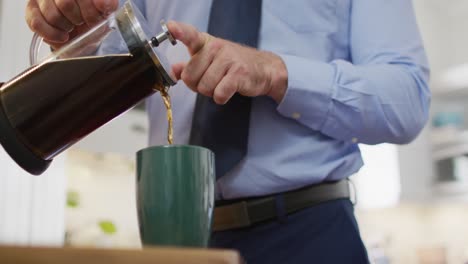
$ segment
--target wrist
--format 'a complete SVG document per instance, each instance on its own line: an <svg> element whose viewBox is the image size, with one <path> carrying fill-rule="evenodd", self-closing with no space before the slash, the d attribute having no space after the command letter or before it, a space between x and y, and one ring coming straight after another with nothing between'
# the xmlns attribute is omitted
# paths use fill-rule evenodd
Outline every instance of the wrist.
<svg viewBox="0 0 468 264"><path fill-rule="evenodd" d="M274 99L277 103L281 102L286 92L288 84L288 73L286 65L280 56L275 54L271 53L272 58L273 58L271 66L270 75L270 91L267 95Z"/></svg>

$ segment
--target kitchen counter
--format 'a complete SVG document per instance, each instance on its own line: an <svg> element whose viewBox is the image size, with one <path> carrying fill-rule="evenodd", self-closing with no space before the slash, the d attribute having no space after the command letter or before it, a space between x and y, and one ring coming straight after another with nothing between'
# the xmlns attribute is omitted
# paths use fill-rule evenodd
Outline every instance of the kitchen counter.
<svg viewBox="0 0 468 264"><path fill-rule="evenodd" d="M242 262L239 254L235 251L223 250L195 249L165 248L146 248L142 250L116 250L96 249L74 248L37 248L15 247L0 247L0 263L11 264L79 264L85 263L88 264L100 264L104 263L115 264L147 264L154 263L177 264L181 263L190 264L241 264Z"/></svg>

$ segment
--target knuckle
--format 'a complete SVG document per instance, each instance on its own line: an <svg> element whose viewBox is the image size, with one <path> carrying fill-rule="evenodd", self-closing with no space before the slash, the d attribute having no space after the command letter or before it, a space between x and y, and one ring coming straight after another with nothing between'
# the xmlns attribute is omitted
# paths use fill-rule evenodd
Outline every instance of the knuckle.
<svg viewBox="0 0 468 264"><path fill-rule="evenodd" d="M222 87L218 87L216 93L215 92L217 103L225 104L235 93L237 89L236 86L236 84L232 82L225 82L225 83Z"/></svg>
<svg viewBox="0 0 468 264"><path fill-rule="evenodd" d="M83 19L87 24L92 25L96 24L102 20L103 18L96 9L92 8L88 9L82 10L82 15Z"/></svg>
<svg viewBox="0 0 468 264"><path fill-rule="evenodd" d="M188 71L183 71L181 77L181 78L185 83L186 85L190 87L195 88L196 84L197 84L195 78L190 74L186 72Z"/></svg>
<svg viewBox="0 0 468 264"><path fill-rule="evenodd" d="M241 63L235 63L237 64L233 65L232 70L233 68L233 73L238 76L242 76L246 74L247 72L247 66L246 68L245 64Z"/></svg>
<svg viewBox="0 0 468 264"><path fill-rule="evenodd" d="M198 90L199 93L203 95L208 97L212 97L213 96L213 92L212 94L211 90L205 89L205 88L201 90Z"/></svg>
<svg viewBox="0 0 468 264"><path fill-rule="evenodd" d="M223 41L221 39L217 38L212 38L207 44L207 48L212 51L219 51L223 46Z"/></svg>
<svg viewBox="0 0 468 264"><path fill-rule="evenodd" d="M30 11L34 8L35 4L35 0L28 0L26 6L26 11Z"/></svg>
<svg viewBox="0 0 468 264"><path fill-rule="evenodd" d="M237 82L237 85L234 85L234 84L227 87L226 92L227 96L233 95L235 93L239 90L239 85Z"/></svg>
<svg viewBox="0 0 468 264"><path fill-rule="evenodd" d="M213 46L209 43L208 42L207 46L206 46L203 48L207 50L204 52L204 56L205 56L210 59L213 60L216 55L217 52L219 52L215 49L211 47Z"/></svg>
<svg viewBox="0 0 468 264"><path fill-rule="evenodd" d="M228 48L226 47L221 47L219 51L218 52L218 57L222 58L225 63L229 63L230 65L234 64L236 55L230 53Z"/></svg>
<svg viewBox="0 0 468 264"><path fill-rule="evenodd" d="M55 10L51 9L46 12L44 12L44 16L47 22L54 26L59 26L57 25L63 24L63 19L61 14Z"/></svg>
<svg viewBox="0 0 468 264"><path fill-rule="evenodd" d="M55 0L55 2L57 6L62 12L66 13L70 13L74 11L74 4L75 2L71 0Z"/></svg>
<svg viewBox="0 0 468 264"><path fill-rule="evenodd" d="M86 22L87 24L92 25L97 24L99 22L99 18L98 17L91 14L85 14L84 13L83 18Z"/></svg>
<svg viewBox="0 0 468 264"><path fill-rule="evenodd" d="M29 25L32 31L37 32L39 32L42 26L42 22L37 17L33 17L29 19Z"/></svg>
<svg viewBox="0 0 468 264"><path fill-rule="evenodd" d="M232 56L238 54L237 51L234 50L232 45L231 44L231 43L221 40L219 40L223 42L222 43L221 48L223 53L227 56Z"/></svg>
<svg viewBox="0 0 468 264"><path fill-rule="evenodd" d="M214 96L213 99L217 104L225 104L229 98L229 96L224 92L220 93L219 93Z"/></svg>
<svg viewBox="0 0 468 264"><path fill-rule="evenodd" d="M201 91L206 91L209 87L204 80L202 80L198 83L197 88L197 90L203 92Z"/></svg>
<svg viewBox="0 0 468 264"><path fill-rule="evenodd" d="M38 5L38 4L36 0L28 0L26 5L26 9L30 9L28 10L35 9Z"/></svg>
<svg viewBox="0 0 468 264"><path fill-rule="evenodd" d="M201 84L197 86L197 91L202 94L206 96L212 96L213 94L213 93L212 89L208 86L206 86L202 84Z"/></svg>

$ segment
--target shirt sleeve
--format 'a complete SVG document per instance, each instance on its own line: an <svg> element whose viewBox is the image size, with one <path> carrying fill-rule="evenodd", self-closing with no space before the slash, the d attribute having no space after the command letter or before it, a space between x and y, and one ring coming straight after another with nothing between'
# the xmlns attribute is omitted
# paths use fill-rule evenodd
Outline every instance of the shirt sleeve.
<svg viewBox="0 0 468 264"><path fill-rule="evenodd" d="M351 61L335 60L327 63L290 55L280 54L284 61L288 70L288 86L285 96L276 109L284 116L293 118L307 127L339 140L374 144L386 142L402 144L407 143L416 137L427 121L430 102L430 91L428 86L429 68L415 18L411 0L354 0L352 4L350 26L350 45Z"/></svg>

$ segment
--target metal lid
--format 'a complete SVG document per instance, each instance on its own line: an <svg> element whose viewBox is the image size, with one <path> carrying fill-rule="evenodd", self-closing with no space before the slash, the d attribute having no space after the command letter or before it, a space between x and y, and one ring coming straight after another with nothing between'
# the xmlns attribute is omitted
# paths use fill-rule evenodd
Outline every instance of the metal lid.
<svg viewBox="0 0 468 264"><path fill-rule="evenodd" d="M117 23L123 38L128 46L129 51L133 54L140 54L142 51L150 57L162 77L165 86L174 86L177 82L170 75L171 66L166 57L157 50L153 45L150 37L152 33L147 24L146 20L138 8L131 0L128 0L116 15ZM167 34L169 34L166 26L162 25Z"/></svg>

